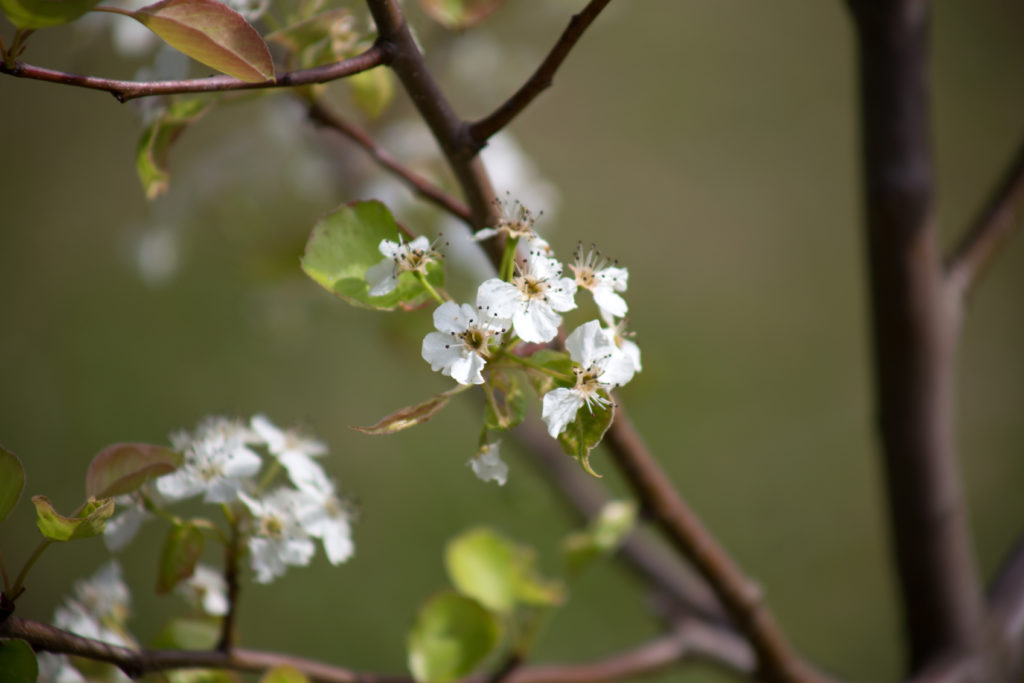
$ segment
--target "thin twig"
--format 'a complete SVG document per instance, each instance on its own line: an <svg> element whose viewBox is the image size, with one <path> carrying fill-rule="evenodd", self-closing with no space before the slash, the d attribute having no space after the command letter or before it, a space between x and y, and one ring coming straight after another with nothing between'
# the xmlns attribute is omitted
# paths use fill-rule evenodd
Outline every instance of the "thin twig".
<svg viewBox="0 0 1024 683"><path fill-rule="evenodd" d="M609 4L610 0L591 0L581 12L573 16L568 25L545 59L523 85L505 102L489 115L469 125L470 138L476 149L480 149L486 145L487 140L507 125L529 105L539 94L552 85L554 75L571 50L600 12Z"/></svg>
<svg viewBox="0 0 1024 683"><path fill-rule="evenodd" d="M345 136L363 149L384 168L392 172L400 179L415 193L468 224L472 222L472 215L467 205L452 196L426 178L418 174L404 165L386 150L382 148L363 130L333 113L321 101L314 101L309 108L309 115L312 120Z"/></svg>
<svg viewBox="0 0 1024 683"><path fill-rule="evenodd" d="M999 183L970 227L947 260L946 275L948 284L960 296L966 296L976 283L984 270L1015 227L1024 199L1024 143L1022 143L1001 178Z"/></svg>
<svg viewBox="0 0 1024 683"><path fill-rule="evenodd" d="M330 82L386 64L389 56L387 49L380 45L375 44L359 55L332 64L278 74L273 80L254 83L243 81L227 75L219 75L206 78L148 82L119 80L73 74L17 62L11 68L0 62L0 72L11 76L109 92L122 102L137 98L158 95L215 92L250 89L270 89Z"/></svg>
<svg viewBox="0 0 1024 683"><path fill-rule="evenodd" d="M235 648L236 628L240 588L239 581L239 561L243 551L242 544L242 536L239 530L237 520L233 520L231 524L231 532L224 551L225 559L224 576L227 592L228 610L222 621L220 638L216 648L220 651L228 654Z"/></svg>
<svg viewBox="0 0 1024 683"><path fill-rule="evenodd" d="M0 624L0 637L25 639L35 650L80 656L113 664L133 678L146 673L176 669L201 668L251 672L258 672L284 665L291 666L312 679L329 683L414 683L410 676L355 671L316 660L271 652L237 648L231 651L134 650L79 636L45 624L12 617ZM519 668L506 679L507 683L597 683L646 674L689 658L707 661L734 672L748 673L753 665L748 652L727 632L689 621L670 634L643 645L594 662L577 665L551 665ZM486 674L465 678L463 683L485 683Z"/></svg>

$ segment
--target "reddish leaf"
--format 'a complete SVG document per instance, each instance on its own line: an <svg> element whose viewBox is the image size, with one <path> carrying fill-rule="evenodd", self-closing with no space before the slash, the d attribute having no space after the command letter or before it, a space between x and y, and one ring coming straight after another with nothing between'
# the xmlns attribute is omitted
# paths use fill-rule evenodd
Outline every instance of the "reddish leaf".
<svg viewBox="0 0 1024 683"><path fill-rule="evenodd" d="M500 7L507 0L419 0L420 7L434 20L450 29L457 30L472 28L483 21Z"/></svg>
<svg viewBox="0 0 1024 683"><path fill-rule="evenodd" d="M274 79L274 68L268 47L258 32L238 13L216 0L164 0L132 12L132 16L173 47L203 64L244 81L256 83Z"/></svg>
<svg viewBox="0 0 1024 683"><path fill-rule="evenodd" d="M376 424L366 427L353 426L352 429L370 435L381 435L395 433L427 421L446 406L451 396L466 389L471 385L459 385L452 389L437 395L419 404L403 408L383 418Z"/></svg>
<svg viewBox="0 0 1024 683"><path fill-rule="evenodd" d="M87 497L104 498L124 494L133 491L149 480L174 471L180 465L181 457L169 448L139 443L122 443L109 446L96 455L90 464L86 478Z"/></svg>
<svg viewBox="0 0 1024 683"><path fill-rule="evenodd" d="M197 562L204 548L204 538L198 526L190 523L172 527L169 531L162 550L158 572L157 593L166 593L173 589L177 583L192 576Z"/></svg>

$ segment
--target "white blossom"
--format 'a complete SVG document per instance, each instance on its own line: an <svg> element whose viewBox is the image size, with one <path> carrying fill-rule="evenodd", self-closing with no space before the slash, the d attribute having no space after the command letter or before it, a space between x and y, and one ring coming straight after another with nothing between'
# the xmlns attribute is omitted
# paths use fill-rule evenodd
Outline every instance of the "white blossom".
<svg viewBox="0 0 1024 683"><path fill-rule="evenodd" d="M145 507L141 499L135 495L129 494L115 497L116 509L121 512L108 520L103 530L103 542L111 552L118 552L124 547L135 537L143 522L153 516Z"/></svg>
<svg viewBox="0 0 1024 683"><path fill-rule="evenodd" d="M282 430L275 425L265 415L255 415L250 422L251 427L267 447L269 451L286 469L293 483L301 489L304 481L318 481L327 477L313 458L327 454L327 446L319 440L304 436L294 430Z"/></svg>
<svg viewBox="0 0 1024 683"><path fill-rule="evenodd" d="M184 452L184 464L175 471L156 480L156 487L159 493L171 502L203 494L205 502L224 503L233 501L245 486L247 481L258 473L261 465L261 458L246 445L256 439L253 433L240 422L219 418L212 418L202 423L194 436L182 431L171 436L172 443L177 450Z"/></svg>
<svg viewBox="0 0 1024 683"><path fill-rule="evenodd" d="M222 616L227 614L229 610L229 603L227 597L227 585L223 575L214 569L206 565L198 564L189 578L179 584L176 590L181 595L191 604L207 614L214 616Z"/></svg>
<svg viewBox="0 0 1024 683"><path fill-rule="evenodd" d="M406 244L399 235L399 242L383 239L377 247L385 259L367 269L365 278L369 286L368 295L373 296L384 296L394 291L397 286L398 278L403 272L420 272L426 275L428 265L439 260L439 254L432 248L428 239L423 235Z"/></svg>
<svg viewBox="0 0 1024 683"><path fill-rule="evenodd" d="M78 581L74 585L75 597L67 599L55 612L54 625L84 637L103 641L108 643L127 647L133 644L122 628L129 614L130 593L127 586L122 580L120 568L116 561L112 560L87 579Z"/></svg>
<svg viewBox="0 0 1024 683"><path fill-rule="evenodd" d="M275 578L283 575L288 566L304 566L309 564L315 552L315 545L300 520L301 492L294 489L280 487L260 499L254 499L244 493L239 493L239 498L252 514L254 526L248 542L251 568L256 572L256 582L269 583Z"/></svg>
<svg viewBox="0 0 1024 683"><path fill-rule="evenodd" d="M354 553L354 546L351 536L351 512L349 506L337 496L334 483L325 477L318 482L308 481L300 489L302 495L298 499L298 515L301 525L310 536L320 539L329 562L333 565L337 565L349 559Z"/></svg>
<svg viewBox="0 0 1024 683"><path fill-rule="evenodd" d="M498 317L479 304L479 298L476 310L468 304L458 304L449 301L442 304L434 311L433 320L437 331L428 333L422 342L421 355L430 365L432 369L452 378L461 384L483 384L481 372L486 365L489 342L492 338L503 333L512 323L508 318Z"/></svg>
<svg viewBox="0 0 1024 683"><path fill-rule="evenodd" d="M570 267L574 273L576 284L580 287L591 291L595 301L602 313L618 317L624 316L628 309L627 302L616 292L624 292L628 285L628 270L608 263L594 247L584 255L582 244L578 244L574 262Z"/></svg>
<svg viewBox="0 0 1024 683"><path fill-rule="evenodd" d="M580 408L586 405L591 411L594 405L602 407L608 405L608 400L600 395L600 391L608 392L615 386L621 386L630 380L636 369L629 357L617 347L596 319L575 329L566 340L566 347L569 351L571 359L581 367L574 367L576 382L572 388L559 387L545 394L542 401L542 416L552 437L557 437L576 416Z"/></svg>
<svg viewBox="0 0 1024 683"><path fill-rule="evenodd" d="M561 320L559 313L574 309L576 305L574 298L577 286L572 278L562 278L562 267L556 259L550 258L543 249L531 249L525 264L513 277L511 283L495 278L487 280L480 285L477 296L478 308L500 318L511 318L517 335L525 342L548 342L556 336Z"/></svg>
<svg viewBox="0 0 1024 683"><path fill-rule="evenodd" d="M485 445L478 454L467 463L479 479L485 482L494 480L500 487L506 483L509 470L508 465L500 458L499 446L500 442L494 442Z"/></svg>
<svg viewBox="0 0 1024 683"><path fill-rule="evenodd" d="M533 228L536 218L526 206L518 201L510 202L504 202L496 201L496 205L501 209L501 215L495 226L483 228L472 235L473 241L480 241L504 233L510 238L521 238L532 239L538 237Z"/></svg>
<svg viewBox="0 0 1024 683"><path fill-rule="evenodd" d="M36 656L38 665L38 683L86 683L86 678L76 669L72 666L68 657L47 652L37 652Z"/></svg>

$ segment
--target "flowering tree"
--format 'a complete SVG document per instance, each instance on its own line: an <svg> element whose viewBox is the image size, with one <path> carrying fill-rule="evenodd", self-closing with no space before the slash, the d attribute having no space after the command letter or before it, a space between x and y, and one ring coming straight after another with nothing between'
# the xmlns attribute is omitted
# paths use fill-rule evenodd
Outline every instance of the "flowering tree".
<svg viewBox="0 0 1024 683"><path fill-rule="evenodd" d="M0 0L13 32L0 43L4 75L109 92L121 101L150 101L135 163L144 192L151 199L169 191L168 156L180 134L214 110L230 106L233 91L255 91L299 100L312 121L351 140L449 221L472 229L462 240L458 229L398 223L393 199L377 193L330 211L312 227L300 266L311 280L352 306L409 317L431 313L433 328L419 342L423 365L451 380L451 388L428 398L404 397L407 406L358 431L383 436L419 426L446 408L456 394L475 394L482 408L476 450L463 456L478 479L504 486L510 473L500 451L504 440L521 442L545 469L554 487L589 518L585 528L565 539L562 577L541 573L532 550L482 526L462 533L445 547L445 564L452 587L424 602L409 633L406 662L415 680L591 681L625 679L681 662L707 661L739 677L790 682L840 680L813 663L789 641L763 593L690 508L625 414L621 390L643 371L640 348L627 328L629 268L580 243L570 261L558 255L531 200L509 194L491 177L485 152L502 144L499 134L539 96L609 0L591 0L575 15L533 74L489 115L471 121L455 113L396 0L367 0L368 23L353 9L316 2L223 3L212 0L167 0L143 6L100 7L94 0ZM164 444L116 443L100 451L86 468L84 501L65 515L43 494L32 498L42 539L13 567L20 548L4 548L0 670L11 680L114 680L151 675L174 681L235 679L240 672L259 672L266 681L379 681L405 679L240 645L237 610L246 582L269 584L299 572L321 551L332 566L352 559L355 507L320 464L328 445L256 415L246 420L212 417ZM1013 224L1013 211L1024 186L1024 156L1018 153L972 226L945 256L938 244L929 142L927 2L848 0L859 43L866 221L877 398L896 561L913 681L1016 681L1023 661L1024 572L1016 551L984 596L970 537L953 439L954 355L965 298ZM539 666L531 657L545 619L565 601L572 581L587 567L613 553L659 595L664 633L650 642L579 665ZM113 552L128 548L141 529L158 528L164 539L157 569L157 592L178 592L191 604L187 615L173 618L152 646L136 642L128 620L129 590L115 561L81 580L50 622L15 612L40 559L59 544L100 537ZM116 80L47 69L28 62L35 33L81 19L90 10L119 14L122 47L157 38L168 46L138 80ZM454 186L394 155L339 113L322 86L341 80L354 108L373 118L390 105L394 78L439 146ZM452 29L471 30L499 8L501 0L420 1L426 17ZM0 448L0 521L14 508L25 485L26 469L15 454ZM580 483L615 466L629 487L629 500L611 500ZM697 574L666 566L658 544L633 530L642 517ZM223 75L185 80L175 49ZM207 545L219 547L220 566L206 565ZM610 457L597 467L591 456L600 444ZM526 418L532 405L542 424Z"/></svg>

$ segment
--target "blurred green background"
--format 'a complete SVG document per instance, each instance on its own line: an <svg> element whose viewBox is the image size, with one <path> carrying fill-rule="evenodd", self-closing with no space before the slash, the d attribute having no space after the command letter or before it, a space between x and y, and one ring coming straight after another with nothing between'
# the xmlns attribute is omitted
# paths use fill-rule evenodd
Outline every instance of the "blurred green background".
<svg viewBox="0 0 1024 683"><path fill-rule="evenodd" d="M450 386L418 357L430 315L381 314L347 307L304 278L297 266L304 239L318 217L340 203L363 197L368 162L353 145L315 131L287 98L253 98L215 112L183 136L171 159L171 193L147 204L133 172L139 115L105 94L4 77L0 79L0 441L23 458L30 481L18 510L0 529L0 546L10 571L20 566L36 539L29 495L45 492L64 511L78 505L87 462L101 447L116 441L166 442L168 431L192 427L205 415L266 413L279 425L300 425L330 444L329 470L360 505L355 559L335 569L321 559L266 588L247 583L241 608L243 642L378 671L404 671L404 635L420 602L443 585L443 542L482 522L539 549L546 570L558 568L558 543L573 523L527 458L505 443L512 472L504 489L477 481L465 465L477 442L480 406L465 395L424 427L376 439L349 430ZM538 226L565 260L578 240L592 242L630 268L630 320L644 354L644 372L621 394L636 424L691 504L754 578L796 644L822 666L856 679L894 679L903 658L871 414L851 25L841 2L614 2L571 55L554 84L511 128L540 176L558 188ZM1024 131L1024 4L1011 0L982 3L936 2L932 81L940 212L949 241L969 220ZM971 303L959 364L958 437L981 568L990 577L1024 520L1024 304L1024 245L1017 239L1003 252ZM454 35L417 19L420 38L460 113L471 118L485 113L527 76L581 2L515 0L474 32ZM539 643L537 660L579 661L639 643L656 631L641 588L613 563L584 576ZM65 27L39 32L24 59L69 71L128 78L146 59L119 63L102 30ZM91 573L108 555L99 541L52 548L35 570L18 614L47 620L75 577ZM181 603L151 592L161 533L155 524L120 558L135 589L135 632L145 641ZM402 93L383 121L365 124L380 132L410 114ZM436 230L431 215L412 209L401 215L415 232ZM662 673L663 680L721 680L708 670ZM600 451L591 460L613 490L623 489Z"/></svg>

